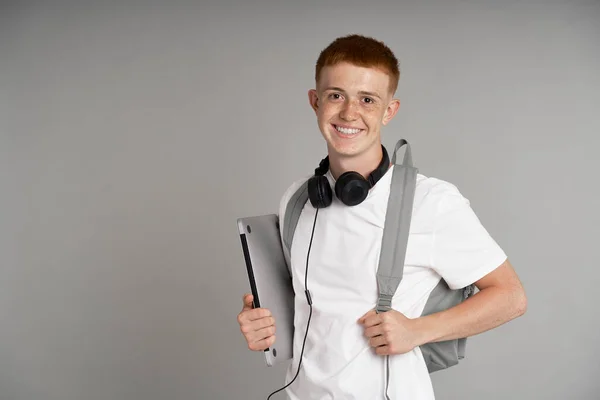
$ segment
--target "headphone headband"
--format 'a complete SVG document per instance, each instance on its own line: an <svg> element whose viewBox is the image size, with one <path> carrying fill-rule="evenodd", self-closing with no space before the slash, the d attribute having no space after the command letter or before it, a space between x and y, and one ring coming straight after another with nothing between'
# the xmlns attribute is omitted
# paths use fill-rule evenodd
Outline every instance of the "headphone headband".
<svg viewBox="0 0 600 400"><path fill-rule="evenodd" d="M367 178L371 186L376 186L375 185L385 174L389 168L390 162L389 156L384 146L382 144L382 151L383 155L380 163L378 166Z"/></svg>
<svg viewBox="0 0 600 400"><path fill-rule="evenodd" d="M382 158L379 164L376 169L371 172L366 178L373 187L383 176L387 171L389 167L390 161L388 153L385 147L382 144ZM327 156L321 160L318 167L315 170L315 176L322 176L326 174L329 170L329 156Z"/></svg>
<svg viewBox="0 0 600 400"><path fill-rule="evenodd" d="M328 156L326 157L320 161L319 165L315 170L315 175L318 176L322 176L326 174L329 169L329 158Z"/></svg>

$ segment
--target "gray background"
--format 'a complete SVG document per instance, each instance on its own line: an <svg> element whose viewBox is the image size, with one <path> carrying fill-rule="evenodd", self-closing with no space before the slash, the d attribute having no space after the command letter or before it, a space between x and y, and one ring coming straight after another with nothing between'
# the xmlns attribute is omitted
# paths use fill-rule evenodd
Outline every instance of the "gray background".
<svg viewBox="0 0 600 400"><path fill-rule="evenodd" d="M266 368L261 354L248 351L236 321L243 293L249 290L235 222L239 216L276 212L280 196L292 180L311 172L326 150L305 92L313 86L314 63L321 49L337 36L355 32L375 36L390 45L401 61L402 76L397 95L403 102L397 118L384 130L384 144L391 147L401 136L411 140L415 161L423 174L452 181L467 196L484 224L509 255L527 290L530 305L525 317L470 340L468 358L460 366L432 375L438 399L600 399L597 290L599 225L597 177L600 124L600 3L596 1L531 2L495 1L366 2L341 0L312 2L127 3L119 2L3 2L0 11L0 394L2 400L262 399L283 384L284 368Z"/></svg>

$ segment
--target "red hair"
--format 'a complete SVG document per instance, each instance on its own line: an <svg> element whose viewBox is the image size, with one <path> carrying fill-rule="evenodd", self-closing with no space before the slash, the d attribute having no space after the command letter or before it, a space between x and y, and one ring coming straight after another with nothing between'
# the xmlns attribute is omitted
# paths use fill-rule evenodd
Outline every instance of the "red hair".
<svg viewBox="0 0 600 400"><path fill-rule="evenodd" d="M394 54L389 47L382 42L373 38L355 34L337 38L320 53L316 64L315 79L318 85L321 69L326 66L332 66L342 62L347 62L357 66L371 68L377 68L387 73L390 78L390 90L392 94L396 91L400 75L398 61Z"/></svg>

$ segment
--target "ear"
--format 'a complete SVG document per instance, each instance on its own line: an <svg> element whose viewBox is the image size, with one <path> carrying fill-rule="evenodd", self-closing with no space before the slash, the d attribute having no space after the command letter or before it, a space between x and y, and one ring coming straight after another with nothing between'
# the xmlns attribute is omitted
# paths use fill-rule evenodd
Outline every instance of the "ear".
<svg viewBox="0 0 600 400"><path fill-rule="evenodd" d="M382 122L383 125L387 125L392 119L395 116L399 109L400 105L400 100L398 99L392 99L390 103L388 105L384 114Z"/></svg>
<svg viewBox="0 0 600 400"><path fill-rule="evenodd" d="M318 95L316 89L310 89L308 92L309 103L315 112L315 114L318 110Z"/></svg>

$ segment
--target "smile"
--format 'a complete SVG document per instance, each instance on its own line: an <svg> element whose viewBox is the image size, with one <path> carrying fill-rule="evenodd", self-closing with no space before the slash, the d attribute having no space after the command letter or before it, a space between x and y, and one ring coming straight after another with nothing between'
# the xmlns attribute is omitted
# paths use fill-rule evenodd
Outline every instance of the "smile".
<svg viewBox="0 0 600 400"><path fill-rule="evenodd" d="M343 127L333 124L334 127L336 131L345 135L354 135L362 131L362 129L355 128L351 128Z"/></svg>

